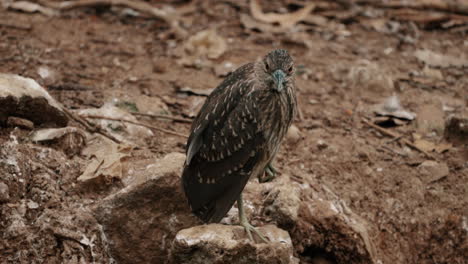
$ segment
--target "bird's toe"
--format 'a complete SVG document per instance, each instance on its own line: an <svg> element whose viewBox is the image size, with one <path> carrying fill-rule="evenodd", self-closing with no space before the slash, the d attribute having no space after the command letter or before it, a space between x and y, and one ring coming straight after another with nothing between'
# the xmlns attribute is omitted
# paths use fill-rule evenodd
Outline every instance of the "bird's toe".
<svg viewBox="0 0 468 264"><path fill-rule="evenodd" d="M255 241L252 235L252 232L256 234L264 243L268 243L269 242L267 238L255 227L250 224L251 223L246 222L242 222L241 224L244 228L245 229L248 236L251 241L255 242Z"/></svg>

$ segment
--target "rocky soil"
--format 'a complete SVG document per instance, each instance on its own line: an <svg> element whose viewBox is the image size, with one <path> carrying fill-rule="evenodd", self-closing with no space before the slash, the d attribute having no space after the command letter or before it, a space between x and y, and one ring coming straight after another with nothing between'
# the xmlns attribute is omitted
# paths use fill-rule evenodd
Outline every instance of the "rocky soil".
<svg viewBox="0 0 468 264"><path fill-rule="evenodd" d="M412 1L270 1L131 1L77 1L70 5L60 1L0 1L0 263L406 263L468 263L468 10L466 1ZM243 192L249 218L269 238L270 242L250 241L242 228L237 225L237 206L233 207L220 224L204 225L191 214L180 186L180 176L185 157L185 144L191 121L212 89L232 70L245 63L259 59L271 49L287 48L295 59L300 113L289 132L276 160L280 176L264 184L252 178Z"/></svg>

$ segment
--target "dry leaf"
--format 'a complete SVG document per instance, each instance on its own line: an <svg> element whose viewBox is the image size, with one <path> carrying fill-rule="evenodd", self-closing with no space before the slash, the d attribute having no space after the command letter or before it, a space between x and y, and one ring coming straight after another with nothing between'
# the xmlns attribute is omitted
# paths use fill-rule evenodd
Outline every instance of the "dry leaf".
<svg viewBox="0 0 468 264"><path fill-rule="evenodd" d="M418 166L418 169L421 174L422 178L422 180L426 183L432 183L441 179L449 175L450 171L446 163L442 162L438 162L431 160L426 160Z"/></svg>
<svg viewBox="0 0 468 264"><path fill-rule="evenodd" d="M450 143L442 143L440 144L439 144L435 147L435 151L438 153L442 153L449 150L451 147L452 149L452 144Z"/></svg>
<svg viewBox="0 0 468 264"><path fill-rule="evenodd" d="M438 153L442 153L452 148L452 144L450 143L442 143L436 144L432 142L422 139L422 135L421 135L417 133L413 133L414 145L415 145L423 150L427 152L431 152L435 151Z"/></svg>
<svg viewBox="0 0 468 264"><path fill-rule="evenodd" d="M250 0L250 10L253 17L258 20L262 22L271 23L279 23L282 28L288 28L293 26L300 21L304 20L307 16L315 7L315 3L310 3L301 9L287 14L265 13L261 10L261 7L258 0Z"/></svg>
<svg viewBox="0 0 468 264"><path fill-rule="evenodd" d="M96 136L88 142L88 147L83 150L83 153L90 161L86 167L84 172L78 177L78 181L84 182L87 181L100 178L106 181L113 179L122 179L124 166L123 164L130 155L132 148L130 145L118 144L102 136Z"/></svg>
<svg viewBox="0 0 468 264"><path fill-rule="evenodd" d="M418 139L414 141L414 145L423 150L426 152L431 152L436 148L436 144L433 143L429 141L422 139Z"/></svg>

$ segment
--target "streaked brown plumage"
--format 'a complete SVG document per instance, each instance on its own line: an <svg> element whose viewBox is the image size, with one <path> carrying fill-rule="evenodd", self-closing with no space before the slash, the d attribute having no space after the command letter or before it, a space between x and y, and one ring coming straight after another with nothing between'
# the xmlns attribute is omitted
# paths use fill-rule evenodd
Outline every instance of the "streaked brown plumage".
<svg viewBox="0 0 468 264"><path fill-rule="evenodd" d="M286 50L274 50L265 56L263 60L242 66L228 76L209 96L192 125L191 132L187 145L187 157L182 177L184 191L194 214L205 222L219 222L226 214L240 195L250 177L257 177L262 174L277 152L283 138L292 122L296 112L296 103L293 60Z"/></svg>

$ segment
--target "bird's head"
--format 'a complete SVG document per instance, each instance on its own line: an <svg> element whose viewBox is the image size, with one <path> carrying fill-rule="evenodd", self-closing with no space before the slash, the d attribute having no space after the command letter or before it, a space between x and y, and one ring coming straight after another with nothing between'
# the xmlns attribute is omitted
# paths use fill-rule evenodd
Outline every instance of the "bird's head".
<svg viewBox="0 0 468 264"><path fill-rule="evenodd" d="M287 51L283 49L278 49L272 51L265 56L262 61L259 62L257 70L257 74L266 82L266 86L277 92L283 91L292 82L294 74L294 65L293 61L291 57Z"/></svg>

